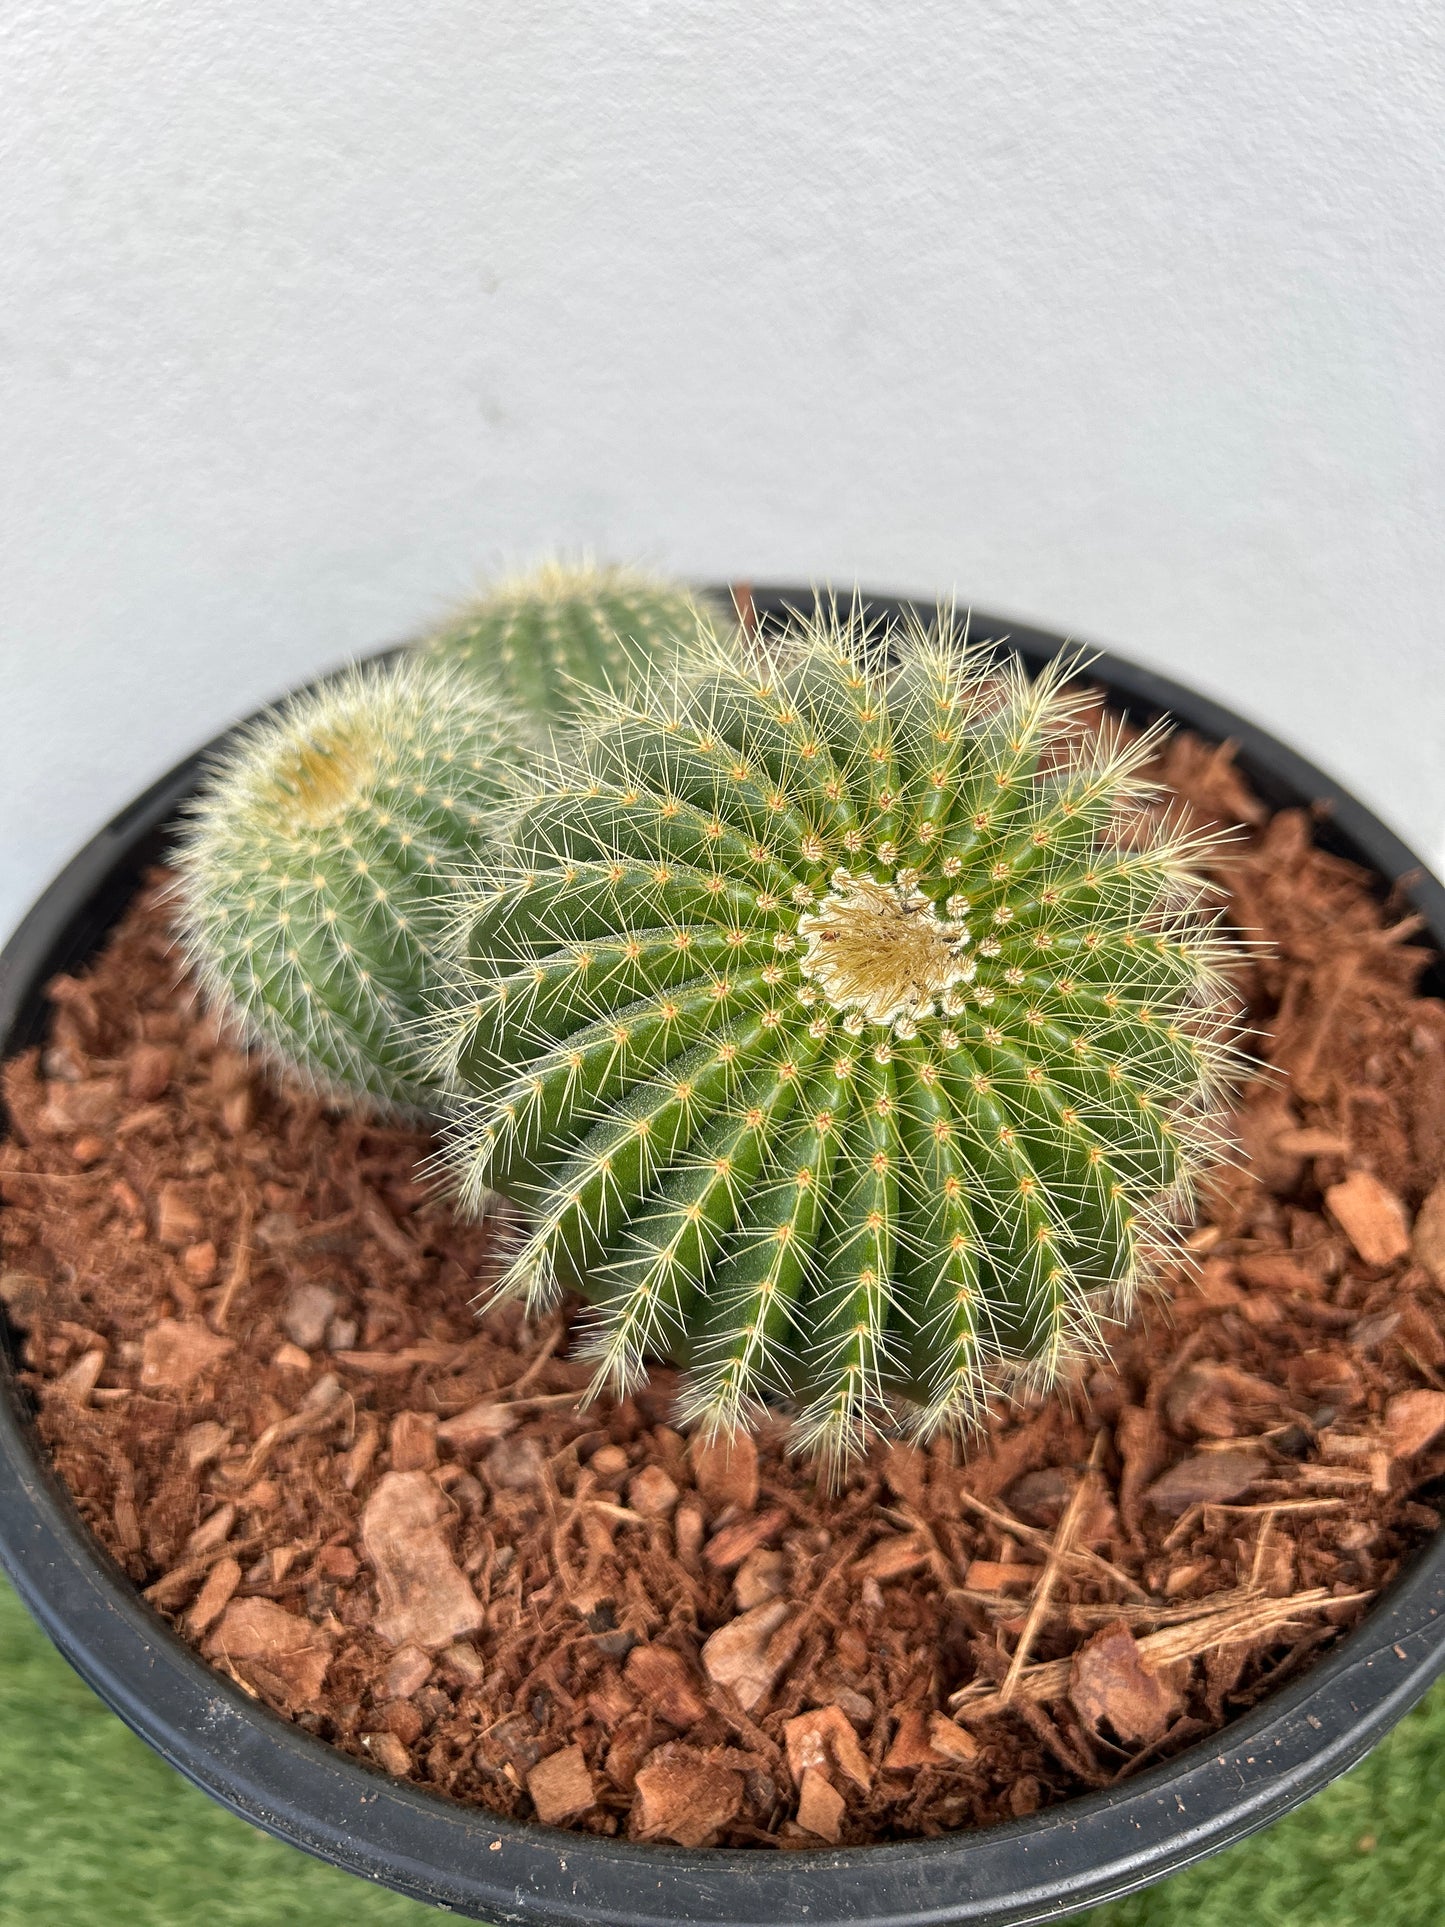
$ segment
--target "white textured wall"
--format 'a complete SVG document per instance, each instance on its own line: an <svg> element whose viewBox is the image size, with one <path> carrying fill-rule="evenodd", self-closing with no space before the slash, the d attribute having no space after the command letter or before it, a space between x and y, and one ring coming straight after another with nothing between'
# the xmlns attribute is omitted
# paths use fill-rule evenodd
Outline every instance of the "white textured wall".
<svg viewBox="0 0 1445 1927"><path fill-rule="evenodd" d="M700 576L829 577L963 597L1104 641L1223 695L1347 778L1430 857L1445 844L1445 462L1445 30L1438 0L1256 0L1249 7L1133 0L805 0L411 0L396 6L263 0L12 0L0 13L0 678L1 927L100 820L219 723L314 669L416 624L490 565L561 541L654 560Z"/></svg>

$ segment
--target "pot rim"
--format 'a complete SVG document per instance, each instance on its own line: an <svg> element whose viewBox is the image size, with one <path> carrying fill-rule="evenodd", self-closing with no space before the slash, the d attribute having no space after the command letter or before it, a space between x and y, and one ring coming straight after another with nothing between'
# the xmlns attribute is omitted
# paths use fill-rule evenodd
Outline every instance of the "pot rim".
<svg viewBox="0 0 1445 1927"><path fill-rule="evenodd" d="M538 1927L706 1927L845 1927L1023 1926L1135 1891L1272 1822L1356 1762L1445 1672L1445 1534L1421 1549L1349 1636L1307 1672L1224 1729L1118 1787L1084 1795L1024 1819L935 1839L786 1853L644 1845L512 1821L391 1778L283 1720L216 1673L164 1623L91 1535L35 1439L7 1345L0 1352L0 1559L38 1623L102 1699L184 1776L254 1825L352 1872L466 1917ZM47 888L0 956L0 1058L38 1036L43 982L90 954L133 894L137 870L160 853L167 827L227 732L162 777L100 831ZM1090 652L1091 675L1141 721L1165 712L1205 737L1236 744L1240 766L1269 804L1316 803L1328 812L1322 840L1402 889L1445 950L1445 890L1403 843L1339 785L1259 728L1189 689L1103 651ZM1048 632L974 613L972 635L1006 642L1033 667L1072 644ZM753 606L763 618L813 602L812 590L753 588ZM867 596L869 611L883 617L929 606L902 598Z"/></svg>

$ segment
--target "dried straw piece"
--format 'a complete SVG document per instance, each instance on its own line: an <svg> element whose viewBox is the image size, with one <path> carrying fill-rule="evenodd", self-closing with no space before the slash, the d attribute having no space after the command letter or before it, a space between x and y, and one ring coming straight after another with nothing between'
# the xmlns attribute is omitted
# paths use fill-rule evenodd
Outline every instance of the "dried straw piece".
<svg viewBox="0 0 1445 1927"><path fill-rule="evenodd" d="M253 1205L249 1195L244 1195L242 1201L235 1246L225 1282L212 1312L210 1322L214 1331L222 1334L226 1329L228 1317L237 1294L250 1284Z"/></svg>
<svg viewBox="0 0 1445 1927"><path fill-rule="evenodd" d="M1354 1605L1374 1596L1370 1591L1339 1595L1321 1587L1282 1600L1245 1588L1216 1596L1217 1604L1197 1617L1151 1634L1138 1641L1141 1654L1156 1667L1195 1657L1221 1646L1254 1642L1282 1629L1292 1620L1327 1608ZM1024 1667L1015 1683L1016 1691L1034 1701L1047 1702L1068 1696L1072 1659L1062 1659ZM959 1714L970 1719L990 1717L1009 1709L1009 1698L991 1681L975 1680L951 1695L949 1705Z"/></svg>
<svg viewBox="0 0 1445 1927"><path fill-rule="evenodd" d="M963 1487L956 1494L965 1508L985 1518L1016 1539L1048 1551L1053 1547L1053 1536L1043 1530L1029 1526L1005 1509L991 1506L978 1499ZM1086 1548L1076 1547L1068 1550L1064 1557L1065 1564L1092 1577L1106 1577L1140 1602L1147 1599L1147 1594L1134 1579L1101 1555Z"/></svg>
<svg viewBox="0 0 1445 1927"><path fill-rule="evenodd" d="M1049 1603L1088 1500L1092 1495L1096 1470L1100 1459L1104 1434L1101 1429L1095 1436L1089 1463L1072 1496L1056 1531L1041 1578L1034 1592L1030 1609L1000 1692L1001 1703L1008 1704L1017 1690L1034 1642L1048 1612Z"/></svg>
<svg viewBox="0 0 1445 1927"><path fill-rule="evenodd" d="M1049 1602L1049 1614L1081 1630L1121 1622L1131 1628L1175 1626L1197 1620L1203 1604L1211 1613L1223 1610L1227 1602L1244 1603L1254 1599L1258 1590L1244 1586L1211 1596L1207 1601L1193 1599L1172 1603L1150 1601L1141 1605L1133 1602L1081 1602L1064 1599ZM1000 1617L1017 1619L1021 1601L1011 1594L956 1588L949 1597L964 1600Z"/></svg>

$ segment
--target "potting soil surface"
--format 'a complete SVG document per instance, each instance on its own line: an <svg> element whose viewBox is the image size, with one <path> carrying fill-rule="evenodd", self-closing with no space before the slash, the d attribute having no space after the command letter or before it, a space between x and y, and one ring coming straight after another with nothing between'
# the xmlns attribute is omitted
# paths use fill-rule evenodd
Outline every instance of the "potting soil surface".
<svg viewBox="0 0 1445 1927"><path fill-rule="evenodd" d="M702 1452L669 1425L674 1379L662 1368L636 1397L577 1409L590 1369L567 1357L567 1317L530 1330L509 1306L476 1323L469 1302L494 1263L495 1226L461 1224L417 1170L428 1140L272 1085L197 1008L169 938L159 879L151 881L88 973L56 981L51 1041L6 1068L12 1139L0 1149L4 1292L46 1441L91 1526L159 1611L247 1693L387 1772L508 1814L645 1839L803 1849L979 1826L1118 1781L1200 1738L1294 1675L1356 1623L1407 1552L1440 1524L1434 1501L1445 1466L1445 1005L1418 994L1417 924L1357 869L1316 846L1307 813L1265 814L1221 753L1179 737L1162 773L1198 815L1246 825L1223 879L1236 923L1270 941L1239 973L1261 1053L1278 1072L1247 1087L1237 1122L1246 1161L1213 1183L1170 1298L1143 1306L1104 1364L1041 1404L998 1413L972 1449L880 1444L835 1494L785 1452L782 1420L752 1441Z"/></svg>
<svg viewBox="0 0 1445 1927"><path fill-rule="evenodd" d="M435 1911L343 1873L252 1829L187 1784L113 1717L67 1667L0 1580L0 1927L275 1927L422 1927L441 1918ZM1292 1927L1436 1927L1445 1897L1445 1688L1443 1684L1355 1772L1268 1831L1138 1896L1078 1916L1066 1927L1238 1927L1242 1921Z"/></svg>

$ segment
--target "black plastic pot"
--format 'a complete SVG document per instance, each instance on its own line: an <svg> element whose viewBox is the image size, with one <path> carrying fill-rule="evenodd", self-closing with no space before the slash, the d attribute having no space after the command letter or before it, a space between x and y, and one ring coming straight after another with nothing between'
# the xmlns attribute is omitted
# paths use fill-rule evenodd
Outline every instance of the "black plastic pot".
<svg viewBox="0 0 1445 1927"><path fill-rule="evenodd" d="M1445 1535L1431 1542L1352 1634L1307 1674L1218 1735L1123 1785L981 1833L874 1848L779 1853L646 1847L499 1819L389 1779L287 1724L214 1673L151 1611L90 1534L38 1445L13 1368L10 1331L0 1377L0 1555L26 1604L69 1661L120 1717L188 1778L255 1825L346 1869L467 1917L548 1927L667 1927L684 1922L746 1927L870 1923L872 1927L1039 1922L1142 1887L1260 1828L1303 1801L1360 1758L1445 1671ZM140 869L164 852L167 826L196 781L203 751L161 780L106 827L56 879L0 957L0 1057L40 1037L46 979L87 959L127 904ZM1237 742L1241 767L1269 804L1326 803L1325 842L1401 886L1445 949L1445 891L1391 833L1322 774L1259 730L1183 688L1104 654L1092 672L1141 721L1166 711L1207 738ZM1063 647L1061 638L974 615L974 637L1005 636L1034 665ZM812 601L799 591L754 593L760 616ZM1438 964L1430 990L1445 991ZM879 614L901 606L879 597Z"/></svg>

